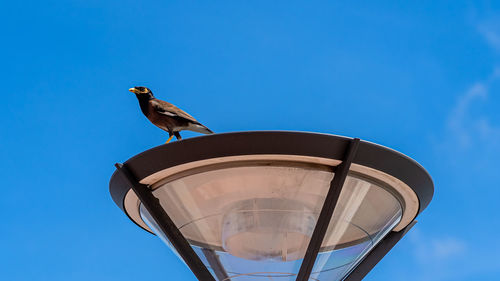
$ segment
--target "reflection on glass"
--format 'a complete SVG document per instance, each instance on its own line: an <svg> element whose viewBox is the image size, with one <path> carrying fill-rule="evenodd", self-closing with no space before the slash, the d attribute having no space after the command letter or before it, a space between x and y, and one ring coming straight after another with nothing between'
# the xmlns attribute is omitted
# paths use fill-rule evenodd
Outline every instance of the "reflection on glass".
<svg viewBox="0 0 500 281"><path fill-rule="evenodd" d="M192 246L195 251L217 280L295 280L333 175L329 167L292 163L254 163L242 166L199 171L182 177L167 181L156 188L154 192L169 215ZM402 210L398 200L384 188L367 180L351 175L347 178L311 275L311 280L342 280L369 250L400 221ZM170 246L168 240L158 229L145 209L141 205L141 215L150 228Z"/></svg>

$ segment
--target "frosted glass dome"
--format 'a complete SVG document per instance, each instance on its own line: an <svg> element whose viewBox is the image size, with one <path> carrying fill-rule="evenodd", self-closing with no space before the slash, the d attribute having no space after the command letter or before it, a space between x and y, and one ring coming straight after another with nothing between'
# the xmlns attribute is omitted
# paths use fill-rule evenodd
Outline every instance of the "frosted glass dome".
<svg viewBox="0 0 500 281"><path fill-rule="evenodd" d="M223 165L191 171L185 175L163 180L155 185L154 194L176 225L217 280L294 280L299 269L334 174L330 166L290 162L261 162L255 161L230 167ZM402 206L396 197L384 187L362 177L352 174L347 177L311 275L310 280L341 280L366 253L400 221L402 214ZM160 231L145 208L140 207L141 216L151 229L169 245L168 239Z"/></svg>

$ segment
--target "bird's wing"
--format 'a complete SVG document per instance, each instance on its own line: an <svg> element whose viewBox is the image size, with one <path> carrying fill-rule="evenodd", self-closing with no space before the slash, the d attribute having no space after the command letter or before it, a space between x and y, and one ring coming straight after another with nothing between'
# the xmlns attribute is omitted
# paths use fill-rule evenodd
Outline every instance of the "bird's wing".
<svg viewBox="0 0 500 281"><path fill-rule="evenodd" d="M188 120L194 123L200 124L199 123L194 117L193 117L187 113L172 104L169 103L158 99L151 99L150 102L153 107L158 113L169 116L174 117L180 117Z"/></svg>

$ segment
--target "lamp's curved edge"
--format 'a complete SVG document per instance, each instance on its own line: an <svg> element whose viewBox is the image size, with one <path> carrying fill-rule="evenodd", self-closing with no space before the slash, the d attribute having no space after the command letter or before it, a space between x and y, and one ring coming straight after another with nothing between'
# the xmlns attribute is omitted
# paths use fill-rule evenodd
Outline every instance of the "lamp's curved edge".
<svg viewBox="0 0 500 281"><path fill-rule="evenodd" d="M119 175L117 171L112 174L109 185L109 189L112 199L117 206L123 211L132 222L143 229L152 234L155 235L150 229L146 228L135 221L129 214L125 207L125 202L126 195L129 191L131 189L123 178Z"/></svg>
<svg viewBox="0 0 500 281"><path fill-rule="evenodd" d="M366 141L361 141L355 158L353 162L354 163L370 167L382 171L399 179L408 185L415 193L419 200L419 215L430 203L434 193L434 186L432 178L426 170L415 160L402 153L387 147Z"/></svg>
<svg viewBox="0 0 500 281"><path fill-rule="evenodd" d="M251 131L249 132L237 132L206 135L165 144L147 150L129 159L125 163L134 174L139 181L152 174L170 167L195 161L219 157L241 155L264 154L278 154L303 155L333 159L342 159L343 154L351 139L352 138L327 134L304 132L282 131ZM363 165L389 174L399 179L412 188L419 200L419 214L427 207L433 197L434 187L431 177L423 167L414 160L404 154L380 145L365 141L361 141L353 163ZM109 187L113 201L128 215L124 205L124 199L130 188L115 170L110 180ZM142 225L137 225L144 229Z"/></svg>

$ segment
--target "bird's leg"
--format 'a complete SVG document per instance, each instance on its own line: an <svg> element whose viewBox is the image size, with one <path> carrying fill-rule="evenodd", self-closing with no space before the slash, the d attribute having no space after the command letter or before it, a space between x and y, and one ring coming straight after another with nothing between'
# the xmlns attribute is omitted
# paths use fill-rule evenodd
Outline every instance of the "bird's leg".
<svg viewBox="0 0 500 281"><path fill-rule="evenodd" d="M175 134L173 134L169 132L169 137L167 141L164 143L166 144L170 142L174 135Z"/></svg>
<svg viewBox="0 0 500 281"><path fill-rule="evenodd" d="M181 140L182 138L179 132L174 132L175 137L176 135L177 140Z"/></svg>

